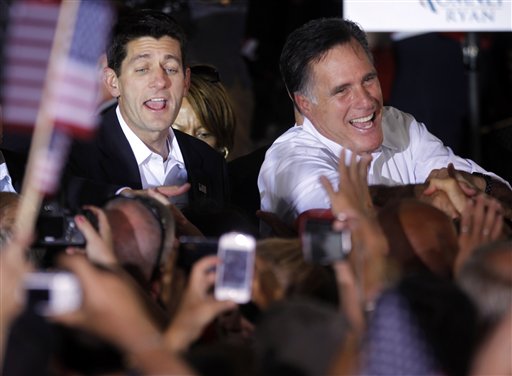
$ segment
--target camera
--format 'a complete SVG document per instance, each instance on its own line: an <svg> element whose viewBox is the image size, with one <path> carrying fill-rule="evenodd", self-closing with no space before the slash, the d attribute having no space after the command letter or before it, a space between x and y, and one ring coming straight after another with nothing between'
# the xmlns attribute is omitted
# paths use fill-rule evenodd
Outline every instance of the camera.
<svg viewBox="0 0 512 376"><path fill-rule="evenodd" d="M23 282L25 293L26 304L28 308L41 315L47 316L72 312L80 307L82 300L82 293L79 281L74 274L67 272L44 272L40 271L26 274Z"/></svg>
<svg viewBox="0 0 512 376"><path fill-rule="evenodd" d="M241 304L246 303L251 299L256 242L252 236L236 232L231 232L223 235L219 238L218 255L220 263L217 267L216 279L214 293L216 300L231 300Z"/></svg>
<svg viewBox="0 0 512 376"><path fill-rule="evenodd" d="M217 254L218 246L218 239L211 237L208 238L196 236L181 236L179 239L179 248L176 262L176 266L189 273L195 263L200 259L206 256Z"/></svg>
<svg viewBox="0 0 512 376"><path fill-rule="evenodd" d="M83 214L97 230L98 227L97 218L91 211L85 210L74 213L56 203L47 203L42 207L37 220L36 227L36 240L33 246L45 248L64 248L69 246L80 247L85 247L86 243L86 239L77 226L74 220L75 214Z"/></svg>
<svg viewBox="0 0 512 376"><path fill-rule="evenodd" d="M306 261L323 265L327 265L337 260L341 260L347 257L351 249L351 233L348 229L338 232L332 229L334 218L330 210L309 210L300 215L298 221L303 253Z"/></svg>

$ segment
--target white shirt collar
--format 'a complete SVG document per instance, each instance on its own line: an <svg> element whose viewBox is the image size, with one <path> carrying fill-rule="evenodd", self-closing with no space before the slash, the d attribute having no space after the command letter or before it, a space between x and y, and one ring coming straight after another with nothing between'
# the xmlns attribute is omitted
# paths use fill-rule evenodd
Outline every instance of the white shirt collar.
<svg viewBox="0 0 512 376"><path fill-rule="evenodd" d="M139 166L151 156L156 153L149 149L147 145L132 131L125 121L121 113L118 105L116 109L117 118L135 156L137 163ZM184 159L171 126L169 126L169 134L167 140L168 147L170 146L169 158L173 159L182 164L184 164Z"/></svg>
<svg viewBox="0 0 512 376"><path fill-rule="evenodd" d="M16 192L12 184L12 181L7 168L7 164L4 162L5 163L0 163L0 192L11 192L15 193Z"/></svg>

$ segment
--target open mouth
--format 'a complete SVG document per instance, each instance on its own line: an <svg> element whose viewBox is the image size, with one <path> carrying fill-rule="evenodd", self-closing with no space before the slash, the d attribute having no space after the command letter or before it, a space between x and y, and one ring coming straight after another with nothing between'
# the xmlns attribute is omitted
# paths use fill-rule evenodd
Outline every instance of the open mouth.
<svg viewBox="0 0 512 376"><path fill-rule="evenodd" d="M165 108L167 103L167 100L163 98L152 98L152 99L145 101L144 104L147 107L152 110L157 111L161 110Z"/></svg>
<svg viewBox="0 0 512 376"><path fill-rule="evenodd" d="M350 120L349 123L353 126L357 128L362 130L369 129L373 126L373 122L375 118L376 114L375 112L367 116Z"/></svg>

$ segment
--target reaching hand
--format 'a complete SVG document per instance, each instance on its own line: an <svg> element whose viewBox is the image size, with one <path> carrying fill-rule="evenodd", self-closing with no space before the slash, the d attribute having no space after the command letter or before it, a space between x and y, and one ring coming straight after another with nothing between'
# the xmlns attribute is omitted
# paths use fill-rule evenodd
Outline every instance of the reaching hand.
<svg viewBox="0 0 512 376"><path fill-rule="evenodd" d="M209 256L201 259L195 263L192 269L187 287L175 317L170 326L164 334L166 343L171 350L175 351L184 350L195 340L200 336L206 325L210 323L215 317L224 312L236 308L236 303L229 301L219 301L215 299L211 291L215 281L215 268L219 259L215 256Z"/></svg>
<svg viewBox="0 0 512 376"><path fill-rule="evenodd" d="M459 249L455 263L455 272L458 272L464 263L474 250L479 246L498 239L502 234L504 224L501 204L495 199L483 194L479 194L474 201L470 200L462 213L460 224Z"/></svg>
<svg viewBox="0 0 512 376"><path fill-rule="evenodd" d="M388 244L383 232L376 219L367 182L367 172L371 159L371 155L363 155L358 162L354 152L347 167L345 160L345 151L342 151L339 164L340 183L336 192L327 178L321 176L321 181L331 200L331 209L337 220L334 224L339 231L347 227L352 231L352 249L348 258L348 263L340 262L334 265L340 291L346 294L351 303L359 300L358 311L351 308L350 304L343 307L346 313L359 336L365 325L361 322L363 315L361 308L374 301L384 284L384 272L385 256L388 250Z"/></svg>
<svg viewBox="0 0 512 376"><path fill-rule="evenodd" d="M150 319L143 305L137 289L132 279L119 269L114 270L102 270L92 264L81 255L64 255L59 258L58 263L62 268L69 270L79 278L82 290L82 296L83 300L81 308L77 311L55 316L51 318L66 325L80 327L112 342L127 351L141 342L150 341L160 335L156 326Z"/></svg>
<svg viewBox="0 0 512 376"><path fill-rule="evenodd" d="M113 249L113 243L111 229L107 217L102 209L92 206L87 206L86 209L90 210L96 217L98 221L99 232L95 229L85 216L81 215L75 215L75 223L86 239L86 244L85 251L88 257L92 262L104 265L116 265L118 262ZM67 253L81 253L82 249L68 248Z"/></svg>
<svg viewBox="0 0 512 376"><path fill-rule="evenodd" d="M135 366L144 374L183 374L192 375L193 373L175 354L165 349L160 332L150 318L142 302L137 287L131 279L120 270L114 271L101 270L93 265L86 259L80 255L64 255L59 260L59 265L74 273L80 280L83 293L83 302L81 308L77 311L52 317L53 320L69 326L80 327L93 333L119 347L128 357L131 363Z"/></svg>
<svg viewBox="0 0 512 376"><path fill-rule="evenodd" d="M444 212L452 218L458 218L468 203L480 190L468 179L469 174L455 170L454 166L450 163L447 168L437 169L432 170L427 179L427 188L421 194L419 198L423 201L431 204Z"/></svg>
<svg viewBox="0 0 512 376"><path fill-rule="evenodd" d="M339 180L338 191L335 191L331 183L325 176L321 176L320 180L330 199L331 203L331 208L334 216L342 222L347 221L349 228L353 228L362 217L371 216L375 214L368 187L367 178L368 168L371 161L371 155L367 154L363 155L358 162L356 153L352 153L349 166L346 165L346 153L344 149L341 154L338 167L339 175ZM337 223L338 227L341 224Z"/></svg>

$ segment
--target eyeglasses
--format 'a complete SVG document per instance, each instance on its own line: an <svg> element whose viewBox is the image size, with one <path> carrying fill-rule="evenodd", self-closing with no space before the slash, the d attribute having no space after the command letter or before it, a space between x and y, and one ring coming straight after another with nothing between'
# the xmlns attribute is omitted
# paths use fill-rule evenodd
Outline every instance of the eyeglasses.
<svg viewBox="0 0 512 376"><path fill-rule="evenodd" d="M196 75L210 82L211 83L216 83L220 82L220 77L219 73L215 67L208 65L201 65L197 64L199 65L194 65L190 67L192 75Z"/></svg>

